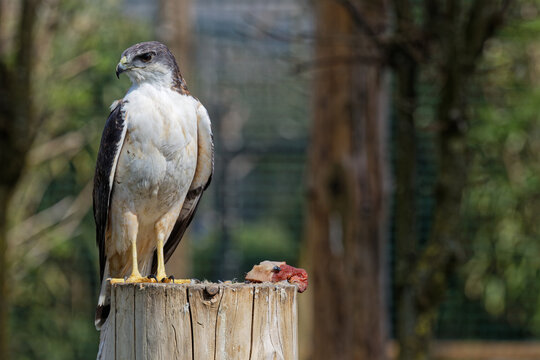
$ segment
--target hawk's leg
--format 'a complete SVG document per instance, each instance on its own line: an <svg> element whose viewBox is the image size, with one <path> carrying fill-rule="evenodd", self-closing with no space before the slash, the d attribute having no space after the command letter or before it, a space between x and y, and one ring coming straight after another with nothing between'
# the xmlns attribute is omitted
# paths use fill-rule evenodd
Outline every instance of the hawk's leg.
<svg viewBox="0 0 540 360"><path fill-rule="evenodd" d="M170 233L178 217L182 204L177 204L179 205L167 213L162 217L155 223L156 239L157 265L156 277L159 282L184 283L190 282L190 280L175 280L167 277L165 270L165 266L163 248L166 238Z"/></svg>
<svg viewBox="0 0 540 360"><path fill-rule="evenodd" d="M160 281L165 282L165 279L167 279L167 276L165 272L164 257L163 252L163 248L165 237L165 233L162 231L158 231L157 238L157 262L158 260L157 268L157 272L156 276L159 282Z"/></svg>
<svg viewBox="0 0 540 360"><path fill-rule="evenodd" d="M138 225L138 220L136 215L130 212L124 214L124 218L126 226L127 234L129 240L131 244L132 271L130 276L126 280L126 282L148 282L148 279L142 277L138 269L137 252L137 241Z"/></svg>
<svg viewBox="0 0 540 360"><path fill-rule="evenodd" d="M137 249L136 245L139 225L137 216L131 212L128 211L121 213L120 221L123 231L123 235L130 244L129 249L121 254L121 262L127 265L131 256L131 273L129 277L125 278L111 278L110 283L112 284L129 282L127 283L155 282L156 281L142 276L141 275L138 268Z"/></svg>

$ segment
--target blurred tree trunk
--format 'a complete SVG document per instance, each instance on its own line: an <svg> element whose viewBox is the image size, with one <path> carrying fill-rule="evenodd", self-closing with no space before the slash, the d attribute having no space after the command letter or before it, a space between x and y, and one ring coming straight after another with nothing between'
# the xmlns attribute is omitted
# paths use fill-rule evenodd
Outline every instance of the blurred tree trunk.
<svg viewBox="0 0 540 360"><path fill-rule="evenodd" d="M398 61L401 65L395 70L396 88L395 107L396 129L395 144L396 148L395 157L395 248L395 266L394 277L396 286L395 291L395 305L397 318L396 325L396 336L400 341L401 357L408 358L408 352L413 346L410 342L414 340L417 311L415 304L414 290L407 282L408 273L419 247L419 235L417 231L416 192L417 183L416 178L416 134L414 112L416 105L416 85L418 70L418 65L408 57L399 55Z"/></svg>
<svg viewBox="0 0 540 360"><path fill-rule="evenodd" d="M32 91L32 80L33 62L35 58L35 43L34 38L36 19L41 0L25 0L21 2L17 21L18 27L13 50L14 60L10 59L12 54L2 47L0 55L0 163L2 167L0 174L0 318L0 359L10 359L7 333L9 308L9 294L7 281L10 271L10 265L7 255L9 251L7 241L8 213L10 199L25 167L26 157L35 137L39 120L34 111ZM0 3L0 12L5 9ZM4 39L5 34L0 34L0 38ZM1 13L0 22L5 14Z"/></svg>
<svg viewBox="0 0 540 360"><path fill-rule="evenodd" d="M185 79L189 87L189 80L194 77L191 71L192 54L193 20L193 6L191 0L160 0L159 16L160 18L157 34L159 40L166 44L175 56L181 72ZM178 278L189 278L191 273L189 231L188 231L167 263L167 272Z"/></svg>
<svg viewBox="0 0 540 360"><path fill-rule="evenodd" d="M316 2L317 41L316 56L319 65L315 76L313 121L310 150L307 233L311 294L313 301L313 330L312 359L385 359L385 311L382 280L385 216L385 152L386 102L387 92L383 59L375 40L376 35L382 35L386 28L387 16L385 2L377 0L346 2L323 0ZM364 33L357 29L363 25L348 10L351 6L363 13L374 33Z"/></svg>
<svg viewBox="0 0 540 360"><path fill-rule="evenodd" d="M415 4L408 0L393 0L396 22L395 33L388 45L389 60L395 69L396 89L397 152L396 157L396 284L395 299L397 315L396 331L400 349L399 359L404 360L429 359L428 349L437 315L439 305L443 301L449 277L454 273L459 255L463 253L464 240L461 233L460 216L462 193L466 186L468 165L466 140L468 101L471 77L475 75L484 44L501 24L509 1L477 0L466 4L456 0L450 1L426 0L419 4ZM438 171L435 186L435 203L431 231L426 244L420 244L416 225L415 200L416 148L415 140L417 116L415 111L418 94L422 84L418 77L421 72L432 88L436 88L432 96L437 100L433 110L434 115L432 128L437 151L435 157ZM412 14L422 14L420 23Z"/></svg>

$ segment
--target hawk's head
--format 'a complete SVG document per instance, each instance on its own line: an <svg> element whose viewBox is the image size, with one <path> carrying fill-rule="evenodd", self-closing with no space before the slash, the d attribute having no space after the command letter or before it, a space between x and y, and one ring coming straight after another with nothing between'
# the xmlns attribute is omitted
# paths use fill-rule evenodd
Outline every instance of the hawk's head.
<svg viewBox="0 0 540 360"><path fill-rule="evenodd" d="M116 68L116 74L118 78L120 74L125 72L133 83L141 83L146 82L158 85L176 87L177 83L184 84L178 68L175 58L168 48L162 43L155 41L137 43L125 50L122 54L121 59Z"/></svg>

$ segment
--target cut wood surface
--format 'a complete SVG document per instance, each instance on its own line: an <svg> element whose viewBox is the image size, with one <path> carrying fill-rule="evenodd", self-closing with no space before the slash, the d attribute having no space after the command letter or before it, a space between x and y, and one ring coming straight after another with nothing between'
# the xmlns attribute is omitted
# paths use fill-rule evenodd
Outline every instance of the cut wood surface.
<svg viewBox="0 0 540 360"><path fill-rule="evenodd" d="M296 287L292 285L267 283L259 284L164 284L147 283L143 284L111 284L111 312L107 321L102 328L98 359L165 359L210 360L274 359L293 360L298 359L297 342L297 322Z"/></svg>

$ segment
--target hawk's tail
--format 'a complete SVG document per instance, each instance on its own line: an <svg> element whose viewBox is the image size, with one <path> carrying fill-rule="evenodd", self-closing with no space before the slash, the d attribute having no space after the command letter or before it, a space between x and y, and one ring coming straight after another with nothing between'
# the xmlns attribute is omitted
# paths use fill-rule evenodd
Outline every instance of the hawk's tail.
<svg viewBox="0 0 540 360"><path fill-rule="evenodd" d="M109 282L107 281L110 276L109 273L109 265L108 260L105 265L104 274L102 281L101 288L95 315L95 325L97 330L100 330L107 318L109 314L110 310L110 289Z"/></svg>

